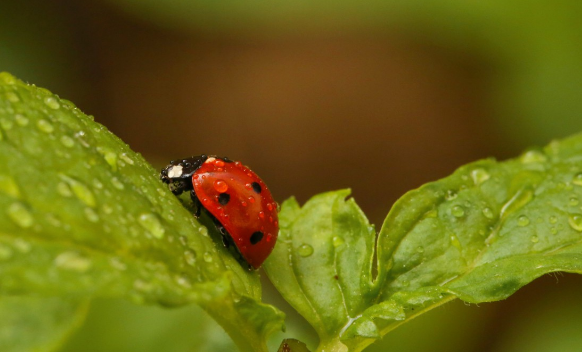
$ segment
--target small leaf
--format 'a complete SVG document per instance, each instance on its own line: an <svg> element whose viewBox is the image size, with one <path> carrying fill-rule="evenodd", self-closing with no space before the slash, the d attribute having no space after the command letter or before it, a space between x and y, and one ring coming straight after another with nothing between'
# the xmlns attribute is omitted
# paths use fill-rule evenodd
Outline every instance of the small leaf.
<svg viewBox="0 0 582 352"><path fill-rule="evenodd" d="M518 289L543 274L558 271L582 273L582 134L559 142L553 142L543 150L531 149L518 158L502 162L483 160L462 167L449 177L425 185L406 194L394 204L377 238L377 267L373 262L373 245L375 237L362 213L352 200L344 201L347 191L330 192L314 197L298 210L294 199L283 204L281 218L281 239L266 266L268 275L287 300L314 326L320 337L319 351L347 348L351 351L359 351L397 326L437 306L456 298L475 303L505 299ZM333 246L333 237L345 239L345 251ZM304 259L302 242L312 247L314 252Z"/></svg>
<svg viewBox="0 0 582 352"><path fill-rule="evenodd" d="M272 254L267 260L264 267L270 279L288 302L300 312L314 327L325 345L341 345L337 338L352 316L356 315L371 304L378 290L372 284L372 263L375 232L353 200L344 201L349 190L326 193L313 197L300 210L294 198L282 204L280 220L281 230L279 240Z"/></svg>
<svg viewBox="0 0 582 352"><path fill-rule="evenodd" d="M50 298L43 298L24 296L0 297L0 351L6 352L53 351L60 347L64 341L82 322L86 314L88 303L84 301L54 297Z"/></svg>
<svg viewBox="0 0 582 352"><path fill-rule="evenodd" d="M208 230L199 224L180 202L159 180L158 173L144 159L106 129L66 100L60 99L46 90L25 84L6 73L0 73L0 273L0 294L22 294L126 297L138 303L157 303L165 305L179 305L195 302L200 304L212 314L219 314L222 321L236 322L245 328L245 334L239 334L232 325L227 331L233 336L238 336L237 344L243 349L265 350L264 336L276 326L282 326L282 312L260 303L261 289L258 274L242 267L223 246L218 236L209 235ZM253 306L270 313L252 317L244 309Z"/></svg>

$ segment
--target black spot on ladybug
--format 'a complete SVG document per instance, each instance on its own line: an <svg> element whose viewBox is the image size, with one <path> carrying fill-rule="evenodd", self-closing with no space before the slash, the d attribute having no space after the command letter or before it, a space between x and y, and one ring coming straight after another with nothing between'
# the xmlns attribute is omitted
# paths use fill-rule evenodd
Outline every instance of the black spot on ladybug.
<svg viewBox="0 0 582 352"><path fill-rule="evenodd" d="M251 185L254 191L259 194L261 193L262 189L259 183L255 182L254 181Z"/></svg>
<svg viewBox="0 0 582 352"><path fill-rule="evenodd" d="M257 244L263 237L263 232L259 231L257 231L253 233L250 238L250 243L253 245Z"/></svg>
<svg viewBox="0 0 582 352"><path fill-rule="evenodd" d="M218 197L218 202L222 205L227 205L230 200L230 195L226 193L220 193L220 195Z"/></svg>

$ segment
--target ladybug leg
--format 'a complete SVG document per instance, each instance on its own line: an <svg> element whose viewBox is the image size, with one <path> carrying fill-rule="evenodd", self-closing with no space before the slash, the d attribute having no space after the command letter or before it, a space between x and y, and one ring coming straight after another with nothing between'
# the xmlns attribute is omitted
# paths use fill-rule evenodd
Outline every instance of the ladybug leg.
<svg viewBox="0 0 582 352"><path fill-rule="evenodd" d="M200 201L196 195L196 194L193 189L190 193L194 208L195 208L195 212L194 214L195 218L199 218L201 214L202 206L201 202Z"/></svg>

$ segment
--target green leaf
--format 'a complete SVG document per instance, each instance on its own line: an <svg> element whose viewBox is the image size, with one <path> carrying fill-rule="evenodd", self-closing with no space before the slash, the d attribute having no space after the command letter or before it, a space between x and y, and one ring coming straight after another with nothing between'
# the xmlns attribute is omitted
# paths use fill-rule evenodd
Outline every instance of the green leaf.
<svg viewBox="0 0 582 352"><path fill-rule="evenodd" d="M0 350L4 352L53 351L58 348L71 333L82 323L87 311L88 302L56 297L49 298L29 297L13 297L5 296L0 298Z"/></svg>
<svg viewBox="0 0 582 352"><path fill-rule="evenodd" d="M560 142L553 142L543 150L530 150L518 158L502 162L483 160L462 167L449 177L425 185L408 193L396 202L384 223L377 240L377 266L374 268L374 234L360 210L351 199L345 201L348 191L329 192L312 198L301 209L293 199L284 202L281 213L281 238L265 267L270 278L286 299L314 326L320 337L319 350L359 351L399 325L424 312L455 298L474 303L505 299L524 285L544 274L557 271L582 273L582 138L581 134Z"/></svg>
<svg viewBox="0 0 582 352"><path fill-rule="evenodd" d="M66 100L60 99L46 90L25 84L6 73L0 73L0 241L0 294L36 293L42 295L60 295L124 297L139 303L157 303L165 305L179 305L195 302L225 323L226 329L241 349L266 350L264 337L276 327L282 326L282 314L274 308L260 303L261 291L258 274L242 267L222 245L218 237L209 235L207 229L199 224L174 195L159 181L158 174L144 159L106 129ZM265 314L248 315L249 307Z"/></svg>
<svg viewBox="0 0 582 352"><path fill-rule="evenodd" d="M340 333L347 325L352 317L371 305L379 289L372 284L373 267L372 263L375 231L352 199L345 201L350 191L342 191L325 193L314 197L300 209L295 199L289 199L282 204L280 221L281 229L280 237L272 255L266 260L265 269L270 279L288 302L303 315L316 330L321 338L321 344L329 347L341 344L338 339Z"/></svg>

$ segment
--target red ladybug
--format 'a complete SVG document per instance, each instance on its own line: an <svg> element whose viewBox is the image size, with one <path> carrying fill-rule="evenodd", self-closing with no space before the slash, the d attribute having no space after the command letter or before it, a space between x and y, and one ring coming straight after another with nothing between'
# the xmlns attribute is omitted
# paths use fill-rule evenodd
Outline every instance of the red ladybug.
<svg viewBox="0 0 582 352"><path fill-rule="evenodd" d="M223 240L227 248L232 242L244 260L254 269L258 269L274 248L278 235L278 226L277 205L266 185L255 173L239 162L223 157L202 155L173 161L161 171L160 178L174 194L178 195L185 191L191 190L191 197L197 210L195 216L198 217L202 208L212 217L223 236Z"/></svg>

